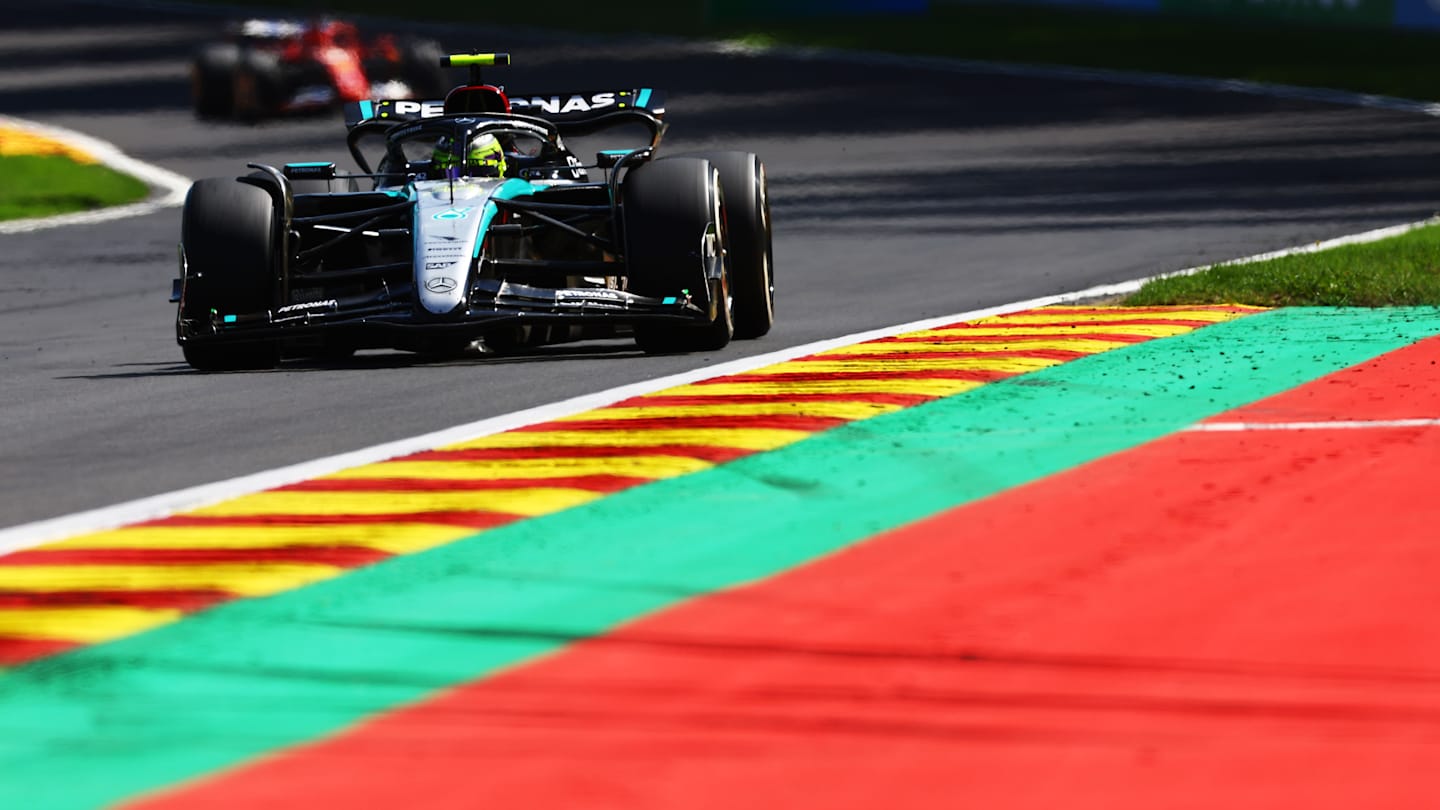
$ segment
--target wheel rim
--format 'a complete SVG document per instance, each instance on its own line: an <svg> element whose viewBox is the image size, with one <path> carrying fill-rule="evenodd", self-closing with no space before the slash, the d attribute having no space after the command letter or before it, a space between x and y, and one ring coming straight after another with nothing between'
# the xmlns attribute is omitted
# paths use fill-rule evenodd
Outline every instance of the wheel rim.
<svg viewBox="0 0 1440 810"><path fill-rule="evenodd" d="M768 200L768 189L764 164L757 161L757 192L759 199L759 206L762 232L765 236L766 240L762 254L763 277L766 293L766 307L771 320L773 320L774 306L774 283L772 267L772 244L770 238L770 212Z"/></svg>
<svg viewBox="0 0 1440 810"><path fill-rule="evenodd" d="M711 182L715 228L715 234L707 234L707 251L714 251L707 256L707 262L712 257L719 267L719 277L715 292L712 296L712 306L715 318L725 317L727 331L733 332L734 314L734 302L730 287L728 252L728 227L725 208L722 201L718 170L711 169Z"/></svg>

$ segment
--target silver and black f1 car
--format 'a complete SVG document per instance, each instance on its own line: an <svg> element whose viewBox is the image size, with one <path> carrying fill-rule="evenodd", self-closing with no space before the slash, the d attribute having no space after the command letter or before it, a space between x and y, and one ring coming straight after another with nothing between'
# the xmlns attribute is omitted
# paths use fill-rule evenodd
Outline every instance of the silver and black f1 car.
<svg viewBox="0 0 1440 810"><path fill-rule="evenodd" d="M505 53L444 56L447 65L471 65L471 84L453 89L442 102L364 101L347 107L348 147L361 172L341 175L333 163L251 164L249 175L198 180L190 190L182 214L181 273L171 296L178 306L177 337L188 363L201 371L272 367L284 356L342 357L360 348L386 348L454 355L476 343L499 353L566 340L631 335L645 352L716 351L735 339L766 335L773 322L771 227L764 165L754 154L734 151L660 158L656 150L666 127L661 93L647 88L512 98L498 87L481 83L478 65L509 64ZM645 137L640 147L600 151L589 164L567 148L563 138L593 135L621 125L640 126Z"/></svg>

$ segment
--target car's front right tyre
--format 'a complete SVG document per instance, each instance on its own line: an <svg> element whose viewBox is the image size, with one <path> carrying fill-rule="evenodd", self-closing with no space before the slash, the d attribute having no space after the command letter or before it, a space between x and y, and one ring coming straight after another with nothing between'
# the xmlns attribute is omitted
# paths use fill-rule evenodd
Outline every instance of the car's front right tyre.
<svg viewBox="0 0 1440 810"><path fill-rule="evenodd" d="M232 178L210 178L197 181L188 192L182 215L182 244L187 266L180 305L180 319L193 325L212 322L212 312L219 315L252 313L270 308L272 301L278 223L274 205L267 191ZM235 342L225 339L188 337L181 345L186 362L199 371L217 371L274 367L279 362L279 344L272 340Z"/></svg>

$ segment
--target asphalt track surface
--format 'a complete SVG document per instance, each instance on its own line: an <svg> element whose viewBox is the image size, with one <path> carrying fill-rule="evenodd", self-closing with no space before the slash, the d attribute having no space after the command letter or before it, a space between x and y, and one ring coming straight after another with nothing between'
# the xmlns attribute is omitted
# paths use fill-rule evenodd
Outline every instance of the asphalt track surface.
<svg viewBox="0 0 1440 810"><path fill-rule="evenodd" d="M712 146L753 150L768 162L775 219L779 321L772 335L710 355L646 358L624 343L565 346L518 359L430 363L399 353L365 353L345 365L289 365L277 371L220 376L191 373L174 343L169 288L179 231L178 209L118 222L0 237L0 526L16 525L372 445L598 390L852 332L1119 281L1428 217L1440 195L1440 126L1411 114L1246 95L897 67L878 68L837 60L725 55L695 44L565 40L533 32L458 30L433 32L448 49L510 50L517 64L501 79L516 92L649 84L669 91L670 150ZM194 178L241 172L245 163L342 158L339 120L322 117L245 126L197 122L188 108L186 62L193 45L216 31L218 19L185 12L60 2L8 14L0 39L0 111L101 136L132 155Z"/></svg>

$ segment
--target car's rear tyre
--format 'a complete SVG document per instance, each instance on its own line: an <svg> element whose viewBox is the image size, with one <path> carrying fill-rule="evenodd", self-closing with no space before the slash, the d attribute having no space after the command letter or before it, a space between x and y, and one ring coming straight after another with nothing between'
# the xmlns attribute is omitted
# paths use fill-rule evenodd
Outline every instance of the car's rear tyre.
<svg viewBox="0 0 1440 810"><path fill-rule="evenodd" d="M251 313L271 307L276 257L277 216L270 195L262 189L231 178L209 178L195 182L188 193L182 215L182 244L187 266L179 317L193 323L209 323L212 310L221 314ZM274 367L279 362L280 348L277 341L215 342L201 338L200 343L190 339L181 345L184 356L189 365L203 372Z"/></svg>
<svg viewBox="0 0 1440 810"><path fill-rule="evenodd" d="M234 114L234 76L239 60L240 48L232 43L213 43L204 46L196 53L191 66L192 100L196 116L203 118L228 118Z"/></svg>
<svg viewBox="0 0 1440 810"><path fill-rule="evenodd" d="M279 112L285 100L285 79L282 66L275 54L251 48L240 49L236 67L232 75L233 116L240 121L254 122Z"/></svg>
<svg viewBox="0 0 1440 810"><path fill-rule="evenodd" d="M729 238L728 267L734 299L734 337L738 339L760 338L770 331L774 322L774 287L772 237L767 184L763 162L753 153L733 151L693 154L708 161L718 170L725 195L726 223Z"/></svg>
<svg viewBox="0 0 1440 810"><path fill-rule="evenodd" d="M651 297L687 297L708 313L708 321L701 324L644 322L635 324L635 342L647 353L714 351L726 347L734 334L733 303L727 266L727 239L723 192L719 175L707 160L695 158L668 158L632 169L622 185L622 210L629 291Z"/></svg>

